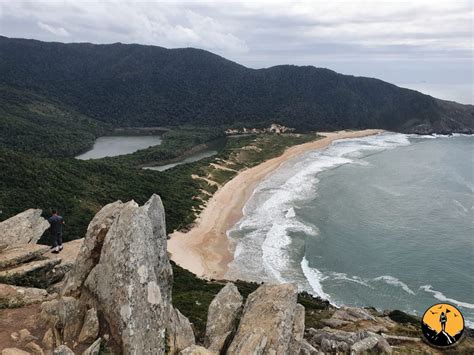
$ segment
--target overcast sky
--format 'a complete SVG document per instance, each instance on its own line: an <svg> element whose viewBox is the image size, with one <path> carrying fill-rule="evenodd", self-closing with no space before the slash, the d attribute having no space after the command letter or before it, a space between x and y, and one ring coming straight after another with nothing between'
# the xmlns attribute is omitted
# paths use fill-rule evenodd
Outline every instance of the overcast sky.
<svg viewBox="0 0 474 355"><path fill-rule="evenodd" d="M403 86L414 88L437 97L473 104L473 36L474 0L385 1L381 0L357 1L314 0L302 1L213 1L161 2L109 1L42 1L0 0L0 34L11 37L32 38L47 41L109 43L117 42L159 45L169 48L184 47L203 48L252 68L259 68L282 64L311 65L328 68L347 74L376 77Z"/></svg>

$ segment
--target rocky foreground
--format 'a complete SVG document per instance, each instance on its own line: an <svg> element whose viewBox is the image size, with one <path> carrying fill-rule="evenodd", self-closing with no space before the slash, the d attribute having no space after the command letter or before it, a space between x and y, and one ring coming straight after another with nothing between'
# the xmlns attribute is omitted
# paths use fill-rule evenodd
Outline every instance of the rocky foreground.
<svg viewBox="0 0 474 355"><path fill-rule="evenodd" d="M67 243L63 252L58 257L48 252L50 248L35 244L48 227L38 210L28 210L0 224L0 306L5 309L0 310L0 344L1 354L97 354L101 353L130 354L346 354L379 353L437 353L421 341L418 326L408 323L414 318L399 312L381 313L372 309L354 308L337 309L327 305L319 310L307 310L298 301L298 288L293 284L261 285L245 299L233 283L227 283L218 293L209 305L204 339L197 344L194 325L172 304L173 271L168 259L164 209L160 197L155 194L145 205L139 206L133 201L125 203L118 201L105 206L92 220L83 239ZM456 351L472 353L474 341L468 336ZM313 327L304 326L307 319L311 320Z"/></svg>

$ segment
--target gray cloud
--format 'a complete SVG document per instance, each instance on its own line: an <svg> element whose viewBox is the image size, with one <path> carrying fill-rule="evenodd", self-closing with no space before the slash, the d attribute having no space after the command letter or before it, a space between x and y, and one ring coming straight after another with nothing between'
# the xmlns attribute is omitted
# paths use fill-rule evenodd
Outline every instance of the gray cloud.
<svg viewBox="0 0 474 355"><path fill-rule="evenodd" d="M192 1L181 3L168 1L152 2L130 1L77 1L68 0L60 2L44 0L30 1L0 1L0 31L4 36L32 38L49 41L107 43L117 42L151 44L172 48L189 46L206 49L248 66L258 68L281 64L293 64L322 66L342 72L375 77L412 87L430 84L439 84L457 85L456 94L446 93L445 97L471 101L472 93L472 31L473 5L472 1L426 0L410 1L406 0L392 1L373 0L343 1L312 0L300 1ZM465 85L466 91L460 97L459 85Z"/></svg>
<svg viewBox="0 0 474 355"><path fill-rule="evenodd" d="M40 21L37 23L39 28L52 34L56 36L62 37L66 37L70 36L69 32L67 31L62 27L55 27Z"/></svg>

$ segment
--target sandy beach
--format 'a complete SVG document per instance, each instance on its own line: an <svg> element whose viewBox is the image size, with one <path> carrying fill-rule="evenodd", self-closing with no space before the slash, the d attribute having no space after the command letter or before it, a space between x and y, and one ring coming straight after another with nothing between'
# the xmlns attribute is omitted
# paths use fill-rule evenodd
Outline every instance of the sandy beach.
<svg viewBox="0 0 474 355"><path fill-rule="evenodd" d="M288 148L282 155L268 160L254 167L244 170L219 189L208 202L206 207L199 216L194 227L186 233L180 232L172 233L168 242L168 250L171 254L171 259L179 265L200 277L211 279L222 279L227 271L227 265L233 260L233 250L226 233L242 216L242 210L246 202L251 196L255 187L269 174L287 160L307 151L325 148L333 141L338 139L364 137L382 132L382 130L363 130L357 131L319 132L324 138Z"/></svg>

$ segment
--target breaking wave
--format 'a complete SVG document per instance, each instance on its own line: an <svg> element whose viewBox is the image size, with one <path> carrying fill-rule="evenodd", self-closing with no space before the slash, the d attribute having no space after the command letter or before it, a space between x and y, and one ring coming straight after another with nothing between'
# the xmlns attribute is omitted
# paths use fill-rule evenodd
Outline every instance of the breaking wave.
<svg viewBox="0 0 474 355"><path fill-rule="evenodd" d="M415 295L415 292L410 289L406 284L395 277L388 275L382 275L384 276L377 277L372 280L375 281L382 281L390 285L401 287L404 291L408 293L408 294Z"/></svg>
<svg viewBox="0 0 474 355"><path fill-rule="evenodd" d="M446 297L442 292L432 289L434 288L430 285L422 285L424 286L420 286L420 289L426 292L434 294L433 295L433 297L440 301L447 302L457 305L457 306L472 309L474 309L474 304L469 303L460 301L450 298Z"/></svg>
<svg viewBox="0 0 474 355"><path fill-rule="evenodd" d="M229 238L235 243L234 261L229 265L228 277L260 281L293 282L295 273L303 271L307 282L318 296L325 294L315 281L318 271L313 271L304 260L298 266L293 263L294 249L291 244L294 240L293 236L299 234L309 237L317 238L319 234L318 228L310 223L301 221L295 208L296 204L314 198L317 194L317 185L319 181L316 177L319 173L346 164L363 162L360 158L377 152L410 144L407 135L395 133L384 133L376 135L360 138L336 140L325 149L311 151L286 162L258 185L243 209L243 217L228 233Z"/></svg>
<svg viewBox="0 0 474 355"><path fill-rule="evenodd" d="M304 246L307 239L320 239L318 227L308 222L301 207L318 197L319 173L347 164L371 164L361 158L383 151L411 144L409 138L414 142L413 138L441 138L437 136L415 136L393 133L384 133L362 138L337 140L323 150L316 150L305 153L284 163L257 186L249 200L243 208L243 218L227 233L235 248L234 259L229 265L227 278L261 282L296 282L301 290L305 290L334 304L341 301L332 293L330 285L332 280L336 281L336 285L347 282L350 288L357 290L361 287L377 290L381 287L390 294L394 293L412 307L421 294L421 290L432 294L435 299L452 303L465 308L474 309L474 304L459 301L449 298L429 285L423 285L418 289L413 280L406 280L413 288L394 276L385 274L374 278L376 274L366 278L310 266L317 256L306 257ZM405 197L397 191L392 191L382 184L374 184L373 187L388 196L402 199ZM452 200L460 212L466 213L466 207L457 200ZM466 325L472 324L466 319Z"/></svg>
<svg viewBox="0 0 474 355"><path fill-rule="evenodd" d="M303 272L311 287L314 294L320 298L330 300L330 296L325 293L322 288L321 281L325 280L327 277L323 276L321 272L314 268L309 267L308 260L304 256L301 262L301 267Z"/></svg>

